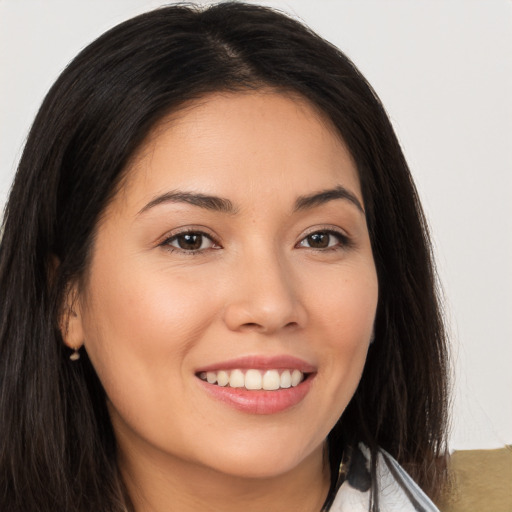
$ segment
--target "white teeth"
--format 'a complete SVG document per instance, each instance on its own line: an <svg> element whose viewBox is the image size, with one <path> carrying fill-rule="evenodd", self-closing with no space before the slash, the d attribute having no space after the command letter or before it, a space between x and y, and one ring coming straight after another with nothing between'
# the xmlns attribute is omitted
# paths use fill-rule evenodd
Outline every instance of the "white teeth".
<svg viewBox="0 0 512 512"><path fill-rule="evenodd" d="M260 371L251 369L246 371L245 378L245 385L246 389L251 390L258 390L262 389L262 376Z"/></svg>
<svg viewBox="0 0 512 512"><path fill-rule="evenodd" d="M228 386L232 388L240 388L244 387L248 390L272 390L285 389L296 386L304 380L304 374L298 369L280 371L275 369L264 371L253 369L246 370L245 373L239 369L235 369L231 371L226 371L222 370L217 372L209 371L200 373L199 377L210 384L216 384L223 387Z"/></svg>
<svg viewBox="0 0 512 512"><path fill-rule="evenodd" d="M291 385L294 387L298 385L303 379L303 373L296 369L292 371L291 378Z"/></svg>
<svg viewBox="0 0 512 512"><path fill-rule="evenodd" d="M264 390L274 390L279 389L280 385L280 378L279 374L277 370L269 370L265 372L263 378L263 382L262 386Z"/></svg>
<svg viewBox="0 0 512 512"><path fill-rule="evenodd" d="M217 372L217 378L216 378L218 386L226 386L229 382L229 376L227 372L225 371L221 371Z"/></svg>
<svg viewBox="0 0 512 512"><path fill-rule="evenodd" d="M244 375L241 370L236 369L231 372L229 379L229 386L233 388L237 388L244 387L245 385L245 380Z"/></svg>
<svg viewBox="0 0 512 512"><path fill-rule="evenodd" d="M280 382L280 387L283 388L287 388L291 387L291 374L289 370L285 370L281 375Z"/></svg>

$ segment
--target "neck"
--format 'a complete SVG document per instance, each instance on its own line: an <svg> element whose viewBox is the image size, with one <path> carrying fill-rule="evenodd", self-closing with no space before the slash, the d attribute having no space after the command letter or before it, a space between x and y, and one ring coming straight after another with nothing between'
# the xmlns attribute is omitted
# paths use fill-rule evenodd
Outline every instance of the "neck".
<svg viewBox="0 0 512 512"><path fill-rule="evenodd" d="M120 445L119 450L119 465L129 494L136 512L168 512L173 509L182 512L197 512L206 510L214 512L281 512L285 510L293 510L297 512L320 512L329 488L329 472L327 462L324 458L323 448L320 447L303 460L299 465L286 473L266 478L249 478L231 475L168 456L156 457L146 450L143 458L131 451L124 452Z"/></svg>

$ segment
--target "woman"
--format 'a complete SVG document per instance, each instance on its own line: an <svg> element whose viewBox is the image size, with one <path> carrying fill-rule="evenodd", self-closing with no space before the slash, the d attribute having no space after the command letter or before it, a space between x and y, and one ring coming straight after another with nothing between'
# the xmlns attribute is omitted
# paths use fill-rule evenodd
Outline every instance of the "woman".
<svg viewBox="0 0 512 512"><path fill-rule="evenodd" d="M1 447L2 511L62 511L259 510L436 510L401 466L434 498L443 481L439 462L445 451L446 393L446 350L426 225L405 160L379 99L346 56L298 23L269 9L229 2L203 10L181 6L163 8L122 23L91 44L65 70L50 91L32 127L6 210L0 257Z"/></svg>

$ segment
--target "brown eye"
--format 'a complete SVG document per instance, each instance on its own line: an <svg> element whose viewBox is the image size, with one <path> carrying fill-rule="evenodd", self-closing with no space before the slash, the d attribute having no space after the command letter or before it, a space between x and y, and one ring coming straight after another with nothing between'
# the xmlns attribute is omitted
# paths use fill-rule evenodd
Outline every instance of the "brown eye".
<svg viewBox="0 0 512 512"><path fill-rule="evenodd" d="M331 231L318 231L311 234L307 236L301 241L299 245L303 247L315 249L327 249L345 245L345 237L339 233Z"/></svg>
<svg viewBox="0 0 512 512"><path fill-rule="evenodd" d="M213 247L214 243L207 235L199 232L190 232L186 233L182 233L174 236L165 241L165 245L184 251L192 252L210 248Z"/></svg>
<svg viewBox="0 0 512 512"><path fill-rule="evenodd" d="M176 240L178 245L181 249L188 250L197 250L201 248L202 242L202 235L196 234L187 234L178 236Z"/></svg>
<svg viewBox="0 0 512 512"><path fill-rule="evenodd" d="M306 238L310 247L315 248L325 248L329 247L330 235L324 232L314 233L314 234L310 235Z"/></svg>

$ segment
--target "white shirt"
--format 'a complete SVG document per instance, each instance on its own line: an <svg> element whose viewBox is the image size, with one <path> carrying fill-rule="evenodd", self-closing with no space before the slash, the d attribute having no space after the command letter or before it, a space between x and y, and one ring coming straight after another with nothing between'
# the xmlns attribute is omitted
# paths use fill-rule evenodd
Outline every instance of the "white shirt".
<svg viewBox="0 0 512 512"><path fill-rule="evenodd" d="M382 449L378 455L377 468L379 507L380 512L439 512L439 510L397 462L397 461ZM369 451L362 443L359 447L359 458L362 454L362 464L351 464L347 478L340 487L328 512L368 512L370 499L369 482L370 475L369 466Z"/></svg>

